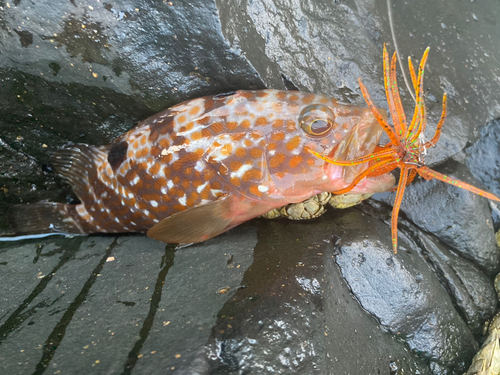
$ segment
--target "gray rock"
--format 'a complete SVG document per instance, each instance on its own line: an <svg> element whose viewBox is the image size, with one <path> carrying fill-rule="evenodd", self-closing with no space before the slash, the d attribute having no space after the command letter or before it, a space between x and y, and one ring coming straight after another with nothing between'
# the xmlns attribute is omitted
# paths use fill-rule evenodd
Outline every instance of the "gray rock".
<svg viewBox="0 0 500 375"><path fill-rule="evenodd" d="M493 120L480 129L480 139L473 145L465 150L463 154L465 163L470 169L475 178L480 181L493 193L498 196L500 195L500 156L498 152L500 147L499 143L500 135L500 125L498 120ZM500 229L500 207L498 202L489 202L492 208L495 227L496 232Z"/></svg>
<svg viewBox="0 0 500 375"><path fill-rule="evenodd" d="M336 261L355 296L363 307L380 321L390 332L403 338L411 349L419 353L431 362L431 368L439 368L445 373L451 373L450 368L465 369L466 361L477 349L473 336L453 306L452 301L444 289L439 287L439 281L422 258L413 256L403 251L395 257L386 246L373 246L381 237L383 244L390 235L388 228L376 221L356 213L336 220L339 225L337 233L346 233L337 247L339 251ZM365 233L358 233L359 224L365 228ZM443 327L438 331L434 327ZM410 244L409 248L416 249Z"/></svg>
<svg viewBox="0 0 500 375"><path fill-rule="evenodd" d="M487 199L481 197L466 190L440 181L436 179L428 181L418 177L406 190L400 210L413 222L426 232L432 233L465 257L471 260L488 271L492 275L497 272L500 262L500 252L496 242L490 208ZM479 183L465 166L450 159L446 164L434 169L441 173L476 186L480 187ZM380 195L378 199L390 204L394 201L395 193Z"/></svg>
<svg viewBox="0 0 500 375"><path fill-rule="evenodd" d="M254 250L254 262L244 275L242 289L219 311L217 324L213 329L209 344L212 374L229 373L285 373L309 374L320 373L388 373L393 365L402 372L426 374L430 373L423 359L409 352L405 344L381 327L378 322L366 313L352 287L351 280L343 275L336 263L339 255L332 240L335 229L335 215L330 212L313 222L290 223L281 221L259 222L258 242ZM367 251L373 250L370 245Z"/></svg>

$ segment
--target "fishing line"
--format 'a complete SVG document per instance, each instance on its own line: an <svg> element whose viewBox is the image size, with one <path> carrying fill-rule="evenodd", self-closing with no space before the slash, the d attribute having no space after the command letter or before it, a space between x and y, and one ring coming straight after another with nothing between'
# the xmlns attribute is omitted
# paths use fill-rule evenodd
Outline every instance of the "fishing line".
<svg viewBox="0 0 500 375"><path fill-rule="evenodd" d="M410 86L403 66L402 61L396 39L394 29L392 14L392 9L390 0L387 0L387 4L389 21L391 33L399 65L402 72L405 83L408 90L415 103L416 103L416 98Z"/></svg>

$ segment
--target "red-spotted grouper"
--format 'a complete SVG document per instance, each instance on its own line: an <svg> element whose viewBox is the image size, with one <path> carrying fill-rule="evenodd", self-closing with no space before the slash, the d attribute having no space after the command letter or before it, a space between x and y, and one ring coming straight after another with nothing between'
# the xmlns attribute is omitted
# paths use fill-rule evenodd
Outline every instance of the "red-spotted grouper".
<svg viewBox="0 0 500 375"><path fill-rule="evenodd" d="M293 91L262 90L258 91L242 91L190 100L174 106L145 120L107 146L97 147L79 144L64 147L53 154L52 163L57 173L71 185L81 202L75 205L45 202L15 207L11 222L15 234L44 233L79 234L100 233L146 232L151 237L168 243L191 243L204 241L275 208L302 201L321 192L334 192L348 186L368 165L344 167L329 164L311 154L308 149L338 160L352 160L374 152L383 131L368 108L340 103L329 97ZM350 193L361 194L387 191L393 188L395 180L391 173L362 179Z"/></svg>

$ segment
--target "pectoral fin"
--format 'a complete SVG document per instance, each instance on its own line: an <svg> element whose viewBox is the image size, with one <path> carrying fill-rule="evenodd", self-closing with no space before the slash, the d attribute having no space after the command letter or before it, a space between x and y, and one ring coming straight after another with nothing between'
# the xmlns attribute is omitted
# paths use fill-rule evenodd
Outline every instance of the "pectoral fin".
<svg viewBox="0 0 500 375"><path fill-rule="evenodd" d="M162 220L147 231L147 235L152 238L168 243L193 243L205 241L222 233L231 228L230 224L232 220L230 211L232 198L230 196L207 204L182 211Z"/></svg>

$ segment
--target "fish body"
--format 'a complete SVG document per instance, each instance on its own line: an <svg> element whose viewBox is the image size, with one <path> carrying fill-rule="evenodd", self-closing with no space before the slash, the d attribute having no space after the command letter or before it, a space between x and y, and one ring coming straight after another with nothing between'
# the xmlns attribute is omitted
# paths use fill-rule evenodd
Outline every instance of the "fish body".
<svg viewBox="0 0 500 375"><path fill-rule="evenodd" d="M292 91L264 90L260 91L243 91L195 99L178 104L145 120L107 146L96 147L80 144L63 147L54 154L52 163L57 173L71 185L82 203L75 205L48 202L31 205L31 220L14 216L14 228L17 233L37 232L94 233L147 232L152 237L167 242L186 243L203 241L278 207L302 201L321 192L334 192L348 186L367 166L342 167L327 163L311 154L310 150L342 160L349 160L374 152L383 131L369 109L340 103L326 96ZM352 191L357 194L387 191L394 187L394 176L385 174L360 181Z"/></svg>

